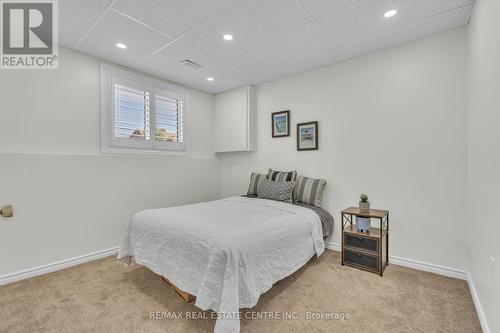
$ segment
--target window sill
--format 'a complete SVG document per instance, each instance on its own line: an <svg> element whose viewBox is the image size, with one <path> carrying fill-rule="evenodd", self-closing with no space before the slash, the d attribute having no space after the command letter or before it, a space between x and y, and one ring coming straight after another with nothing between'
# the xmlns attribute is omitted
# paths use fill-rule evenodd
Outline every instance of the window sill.
<svg viewBox="0 0 500 333"><path fill-rule="evenodd" d="M113 154L136 155L140 155L163 156L169 156L190 157L189 153L185 150L153 150L143 149L123 148L107 147L101 149L101 154Z"/></svg>

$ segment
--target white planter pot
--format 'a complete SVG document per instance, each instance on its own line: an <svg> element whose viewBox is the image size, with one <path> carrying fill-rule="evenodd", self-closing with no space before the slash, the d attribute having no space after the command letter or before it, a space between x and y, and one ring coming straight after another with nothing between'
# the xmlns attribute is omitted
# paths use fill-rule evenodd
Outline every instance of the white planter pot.
<svg viewBox="0 0 500 333"><path fill-rule="evenodd" d="M359 202L359 209L363 211L367 211L370 210L370 203L368 202Z"/></svg>

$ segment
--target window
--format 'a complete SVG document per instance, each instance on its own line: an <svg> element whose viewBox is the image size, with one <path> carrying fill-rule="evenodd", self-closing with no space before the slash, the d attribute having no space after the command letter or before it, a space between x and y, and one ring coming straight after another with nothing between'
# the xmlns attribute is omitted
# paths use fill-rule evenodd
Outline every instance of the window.
<svg viewBox="0 0 500 333"><path fill-rule="evenodd" d="M182 88L133 73L103 65L101 69L101 81L102 87L101 91L102 125L102 148L104 152L163 152L167 151L180 152L185 151L184 133L185 129L185 124L184 120L187 94Z"/></svg>

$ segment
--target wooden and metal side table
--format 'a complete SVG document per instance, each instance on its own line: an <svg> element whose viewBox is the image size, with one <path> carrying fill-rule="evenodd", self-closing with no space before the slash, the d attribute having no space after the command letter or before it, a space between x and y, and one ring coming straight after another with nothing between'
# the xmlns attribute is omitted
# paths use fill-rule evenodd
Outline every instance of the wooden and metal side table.
<svg viewBox="0 0 500 333"><path fill-rule="evenodd" d="M342 265L347 265L382 275L389 262L389 211L372 209L370 210L361 210L356 207L351 207L341 211L342 231ZM369 231L365 232L358 232L356 226L354 219L356 217L361 217L379 220L379 225L375 227L370 227Z"/></svg>

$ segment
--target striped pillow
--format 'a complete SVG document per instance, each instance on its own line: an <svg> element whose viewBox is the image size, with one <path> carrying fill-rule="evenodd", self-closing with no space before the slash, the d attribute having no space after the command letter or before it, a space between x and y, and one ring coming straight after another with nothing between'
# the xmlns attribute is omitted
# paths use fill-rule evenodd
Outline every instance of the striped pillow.
<svg viewBox="0 0 500 333"><path fill-rule="evenodd" d="M270 180L277 181L295 181L297 177L297 172L295 171L283 172L285 171L278 171L271 169L269 169L268 173L266 178Z"/></svg>
<svg viewBox="0 0 500 333"><path fill-rule="evenodd" d="M298 176L294 190L293 195L294 201L301 202L307 204L316 206L321 208L321 203L324 190L327 182L323 179L316 179L300 176Z"/></svg>
<svg viewBox="0 0 500 333"><path fill-rule="evenodd" d="M264 178L260 187L258 191L258 198L279 201L287 202L288 203L292 203L293 193L295 182L291 181L283 181L285 182L278 181L274 181Z"/></svg>
<svg viewBox="0 0 500 333"><path fill-rule="evenodd" d="M258 194L258 190L261 185L263 179L265 179L266 175L264 174L252 173L250 178L250 182L247 193L248 196L257 196Z"/></svg>

